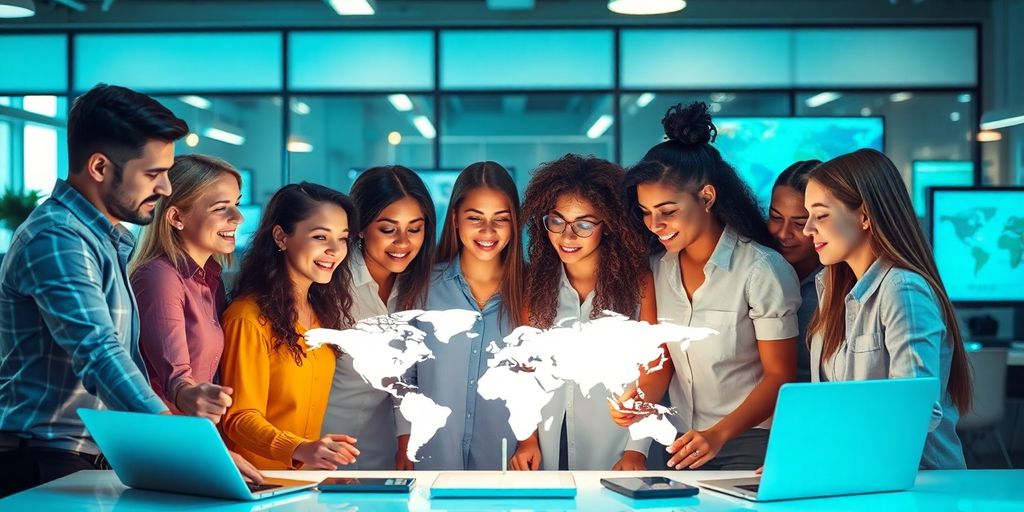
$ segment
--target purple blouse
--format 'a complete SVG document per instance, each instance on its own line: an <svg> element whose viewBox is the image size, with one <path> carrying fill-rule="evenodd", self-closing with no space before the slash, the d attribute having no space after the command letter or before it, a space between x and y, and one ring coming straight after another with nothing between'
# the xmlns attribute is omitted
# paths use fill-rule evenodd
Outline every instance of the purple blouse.
<svg viewBox="0 0 1024 512"><path fill-rule="evenodd" d="M202 269L190 257L182 268L178 268L164 255L140 267L131 277L132 286L137 300L141 322L139 344L153 388L175 414L182 414L174 404L176 393L182 385L215 381L225 341L219 319L225 308L225 292L221 277L221 266L212 257Z"/></svg>

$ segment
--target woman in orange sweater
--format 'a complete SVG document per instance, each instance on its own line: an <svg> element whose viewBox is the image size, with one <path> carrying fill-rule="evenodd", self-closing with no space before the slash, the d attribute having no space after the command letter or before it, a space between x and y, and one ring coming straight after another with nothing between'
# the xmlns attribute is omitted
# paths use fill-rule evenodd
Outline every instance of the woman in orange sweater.
<svg viewBox="0 0 1024 512"><path fill-rule="evenodd" d="M350 233L359 232L355 207L346 195L319 185L304 183L284 186L271 198L242 265L234 301L224 314L225 349L220 368L223 384L234 388L234 401L222 420L221 427L228 446L263 470L298 468L331 470L354 461L359 454L354 438L341 434L320 435L338 355L331 347L309 350L302 336L306 330L318 327L341 329L351 325L348 265L341 265L350 250Z"/></svg>

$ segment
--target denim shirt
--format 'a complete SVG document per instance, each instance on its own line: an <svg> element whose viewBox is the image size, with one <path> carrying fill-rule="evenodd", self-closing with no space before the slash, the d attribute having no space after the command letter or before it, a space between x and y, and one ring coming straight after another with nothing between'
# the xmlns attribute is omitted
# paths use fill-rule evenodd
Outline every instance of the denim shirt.
<svg viewBox="0 0 1024 512"><path fill-rule="evenodd" d="M511 333L516 323L503 312L501 296L496 292L480 310L477 306L469 286L462 273L459 258L450 262L435 265L424 310L464 309L480 311L481 317L471 331L479 335L471 338L464 333L453 336L448 343L440 343L428 329L425 342L435 357L416 364L406 378L409 383L417 385L422 393L438 404L452 409L447 422L417 454L416 468L426 470L496 470L502 467L501 439L508 438L508 457L516 450L517 442L509 424L510 414L503 400L486 400L477 393L478 380L486 371L492 355L486 349L493 341L500 348L504 347L504 338ZM409 422L398 412L398 435L409 434Z"/></svg>
<svg viewBox="0 0 1024 512"><path fill-rule="evenodd" d="M846 297L846 334L844 342L830 359L822 361L823 337L816 333L811 340L811 375L813 382L925 377L939 377L941 395L935 397L929 431L921 461L921 469L962 469L966 468L961 444L955 429L959 416L947 389L952 361L953 348L936 295L923 277L912 271L895 267L887 260L879 259L872 264ZM819 299L823 297L824 271L818 278Z"/></svg>
<svg viewBox="0 0 1024 512"><path fill-rule="evenodd" d="M139 347L139 315L125 267L136 241L124 226L114 225L69 184L59 179L50 198L40 205L14 234L12 244L0 270L0 450L12 448L19 439L28 439L30 445L92 453L98 452L75 409L82 408L158 413L168 410L149 385Z"/></svg>

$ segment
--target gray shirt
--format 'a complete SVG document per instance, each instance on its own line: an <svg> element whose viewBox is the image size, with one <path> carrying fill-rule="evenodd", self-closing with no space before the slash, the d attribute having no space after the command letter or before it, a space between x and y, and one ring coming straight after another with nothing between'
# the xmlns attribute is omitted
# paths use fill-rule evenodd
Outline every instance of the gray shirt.
<svg viewBox="0 0 1024 512"><path fill-rule="evenodd" d="M798 336L797 313L800 299L797 275L791 265L776 252L753 241L741 238L730 228L726 227L704 269L705 281L694 293L692 304L683 287L678 253L667 253L652 262L659 321L668 321L682 326L709 327L720 333L692 343L686 351L681 351L678 343L669 345L675 373L669 388L670 400L679 413L675 419L680 430L705 430L715 425L739 406L764 377L757 340L786 340ZM759 428L769 428L770 418L759 424Z"/></svg>
<svg viewBox="0 0 1024 512"><path fill-rule="evenodd" d="M879 259L872 264L846 297L846 334L844 342L830 359L822 361L823 337L816 333L811 340L812 381L837 381L924 377L939 377L941 394L935 397L930 427L921 462L921 469L965 469L965 463L962 448L955 429L959 416L947 389L952 359L953 347L935 293L923 277L911 271L893 266L890 261ZM823 296L824 271L818 279L819 298Z"/></svg>
<svg viewBox="0 0 1024 512"><path fill-rule="evenodd" d="M393 402L390 394L374 388L354 369L352 356L344 352L338 360L321 434L346 434L355 437L360 454L356 461L343 469L350 470L394 470L397 447L397 435ZM362 253L358 250L349 255L347 263L352 273L352 284L350 290L353 296L352 317L356 321L394 312L398 286L394 286L386 306L379 296L379 287L368 271Z"/></svg>
<svg viewBox="0 0 1024 512"><path fill-rule="evenodd" d="M818 304L818 298L816 286L817 276L822 273L822 267L818 267L815 271L805 277L800 283L800 290L801 302L797 314L799 332L798 341L797 382L810 382L809 347L809 341L807 337L807 330Z"/></svg>

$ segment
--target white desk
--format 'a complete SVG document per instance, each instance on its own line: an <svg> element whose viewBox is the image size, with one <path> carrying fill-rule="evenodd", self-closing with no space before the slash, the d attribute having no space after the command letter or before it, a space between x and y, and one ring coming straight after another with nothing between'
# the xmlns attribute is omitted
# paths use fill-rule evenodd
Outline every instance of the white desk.
<svg viewBox="0 0 1024 512"><path fill-rule="evenodd" d="M0 501L0 510L36 512L55 511L183 511L276 512L323 511L349 512L466 511L474 510L615 511L635 510L658 511L735 511L739 510L790 511L826 510L830 511L909 512L973 511L1018 512L1024 509L1024 470L923 471L911 491L904 492L757 504L702 489L698 496L690 498L634 501L600 487L599 478L642 474L668 476L691 484L701 479L751 476L750 472L573 472L579 491L575 500L430 500L428 492L436 472L389 472L385 474L414 477L418 481L411 495L395 497L378 494L351 494L307 492L264 501L243 503L130 489L123 487L111 471L83 471ZM384 473L364 472L296 472L274 471L267 475L317 481L329 476L379 476Z"/></svg>

